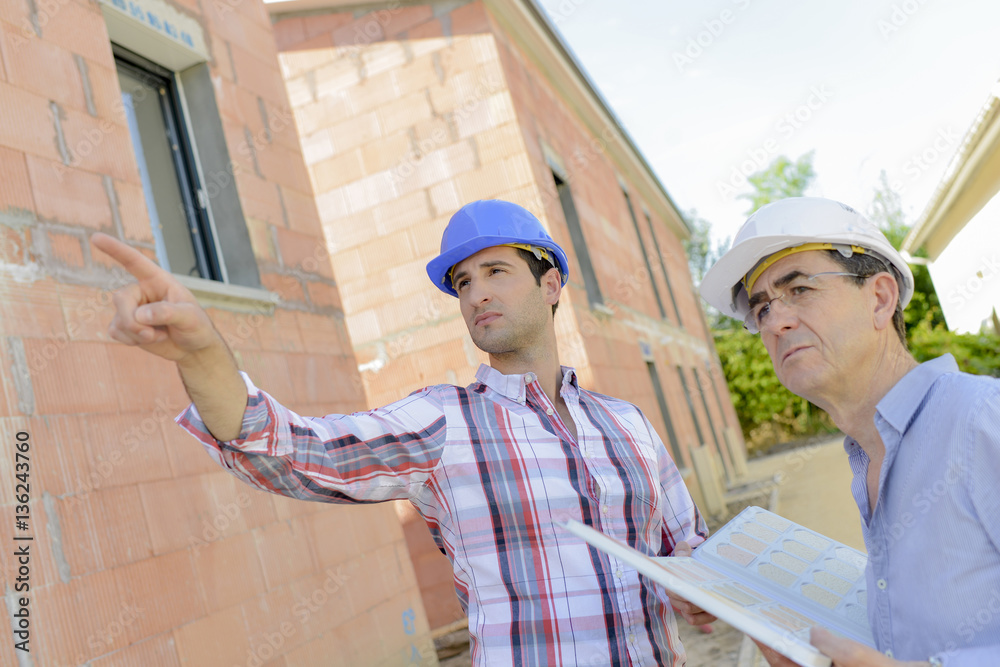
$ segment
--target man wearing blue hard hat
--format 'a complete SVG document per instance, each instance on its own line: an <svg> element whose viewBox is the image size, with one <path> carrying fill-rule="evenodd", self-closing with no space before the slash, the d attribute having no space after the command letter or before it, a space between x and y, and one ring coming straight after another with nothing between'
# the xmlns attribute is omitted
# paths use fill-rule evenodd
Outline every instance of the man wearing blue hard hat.
<svg viewBox="0 0 1000 667"><path fill-rule="evenodd" d="M451 561L457 594L468 614L473 662L478 665L685 665L669 598L632 569L574 537L561 526L568 518L583 522L650 555L687 554L708 532L669 454L648 421L634 405L580 389L574 369L559 365L553 318L568 272L567 256L529 211L505 201L478 201L465 206L452 217L443 236L440 254L426 269L436 287L458 298L462 316L476 345L490 355L470 386L432 385L388 406L361 413L313 418L296 415L262 391L237 369L232 355L194 299L177 281L135 250L108 237L95 235L94 244L122 263L140 281L116 294L117 315L111 327L112 337L176 362L193 403L177 421L203 443L216 461L255 487L299 499L340 503L409 500L425 519L437 544Z"/></svg>

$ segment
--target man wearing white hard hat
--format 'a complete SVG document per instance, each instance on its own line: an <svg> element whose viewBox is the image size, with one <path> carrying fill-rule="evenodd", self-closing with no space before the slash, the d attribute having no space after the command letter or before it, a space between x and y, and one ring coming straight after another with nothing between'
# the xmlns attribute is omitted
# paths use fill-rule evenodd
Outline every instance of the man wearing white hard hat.
<svg viewBox="0 0 1000 667"><path fill-rule="evenodd" d="M907 265L874 224L846 205L820 198L791 198L764 206L751 216L736 235L732 248L709 270L700 288L703 298L722 312L743 321L748 331L760 334L780 381L793 392L826 410L845 435L845 451L854 476L852 491L860 512L869 559L866 573L868 612L877 651L814 628L811 641L839 666L934 665L992 667L1000 664L1000 380L961 373L951 354L920 364L907 352L902 312L913 293L913 277ZM793 663L769 651L771 665Z"/></svg>
<svg viewBox="0 0 1000 667"><path fill-rule="evenodd" d="M342 503L409 500L425 519L438 546L451 560L457 593L467 613L475 665L684 665L685 659L668 597L634 570L590 547L561 527L568 518L586 523L650 555L686 554L707 535L707 529L664 445L642 413L633 405L579 388L574 369L559 365L553 319L568 272L568 258L529 211L504 201L479 201L459 209L444 232L440 254L426 269L435 286L456 298L475 345L490 355L469 387L430 386L390 405L362 413L309 418L292 413L237 370L230 352L192 296L173 277L132 248L106 236L95 235L93 244L119 261L140 281L117 294L112 337L176 362L193 403L178 422L202 442L214 459L241 479L261 489L305 500Z"/></svg>

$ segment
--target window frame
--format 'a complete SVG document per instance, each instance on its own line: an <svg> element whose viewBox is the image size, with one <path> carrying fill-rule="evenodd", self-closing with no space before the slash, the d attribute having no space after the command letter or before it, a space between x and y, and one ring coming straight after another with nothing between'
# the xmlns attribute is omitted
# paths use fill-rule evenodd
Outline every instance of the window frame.
<svg viewBox="0 0 1000 667"><path fill-rule="evenodd" d="M183 103L183 92L177 73L154 62L116 43L111 43L116 69L120 68L145 82L155 81L163 86L164 92L159 98L175 173L178 183L199 276L189 277L228 284L226 273L216 234L205 201L193 140L188 125L189 119ZM167 249L161 235L154 230L157 244L163 243L162 251L165 258ZM156 201L149 201L147 205L156 207Z"/></svg>

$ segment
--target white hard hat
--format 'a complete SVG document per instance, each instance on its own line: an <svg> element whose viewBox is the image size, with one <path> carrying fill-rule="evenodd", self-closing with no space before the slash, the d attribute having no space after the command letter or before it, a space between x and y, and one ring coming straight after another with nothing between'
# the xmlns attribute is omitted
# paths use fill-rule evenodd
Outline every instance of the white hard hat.
<svg viewBox="0 0 1000 667"><path fill-rule="evenodd" d="M902 277L900 288L900 307L905 308L913 294L914 284L912 273L907 264L875 224L847 205L825 198L801 197L785 199L763 206L748 218L737 234L729 251L706 273L700 287L700 293L705 300L726 315L743 320L749 311L746 277L757 269L749 282L751 288L755 279L767 264L759 266L764 260L781 251L810 244L809 249L836 249L848 256L853 252L872 254L893 265Z"/></svg>

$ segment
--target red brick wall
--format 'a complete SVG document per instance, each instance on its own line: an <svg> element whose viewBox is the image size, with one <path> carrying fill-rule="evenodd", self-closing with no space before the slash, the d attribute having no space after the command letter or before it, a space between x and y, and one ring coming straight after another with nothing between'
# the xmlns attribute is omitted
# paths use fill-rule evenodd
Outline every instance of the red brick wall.
<svg viewBox="0 0 1000 667"><path fill-rule="evenodd" d="M10 445L18 431L30 433L31 653L35 665L268 665L405 664L417 644L425 662L434 663L428 628L399 521L390 505L346 508L287 500L245 486L213 464L200 446L171 422L188 401L172 365L109 340L105 330L111 317L110 289L121 283L86 240L96 229L121 237L154 258L152 234L125 119L107 31L98 4L80 0L47 3L0 3L0 365L0 432ZM293 408L313 415L364 408L363 394L311 187L278 65L269 18L260 1L176 4L202 24L212 51L211 75L249 233L264 285L284 298L272 315L211 308L213 319L255 381ZM14 581L18 563L12 558L15 505L13 449L5 446L0 465L0 565L5 583ZM0 664L16 664L8 631L0 645ZM88 109L80 63L85 65L94 105ZM273 135L266 139L259 104L267 109ZM54 109L70 159L61 152ZM246 146L247 133L254 139L256 166Z"/></svg>

